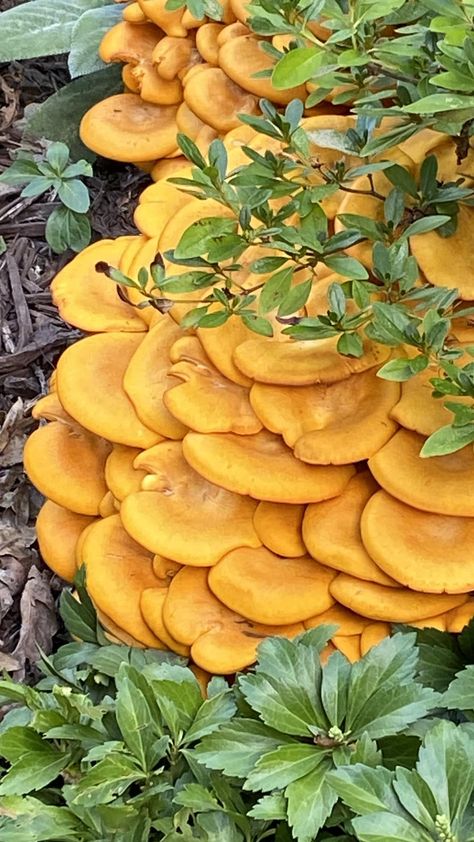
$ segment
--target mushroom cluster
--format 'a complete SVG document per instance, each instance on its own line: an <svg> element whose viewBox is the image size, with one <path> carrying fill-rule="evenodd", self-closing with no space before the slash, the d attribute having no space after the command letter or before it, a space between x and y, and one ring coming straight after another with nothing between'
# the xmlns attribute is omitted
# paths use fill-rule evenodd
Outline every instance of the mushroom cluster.
<svg viewBox="0 0 474 842"><path fill-rule="evenodd" d="M178 323L200 293L181 294L169 313L131 306L96 266L102 260L132 277L178 242L183 232L196 219L227 212L212 200L198 201L162 179L143 192L134 218L141 234L93 243L58 274L52 285L53 298L64 320L90 334L63 352L46 396L34 408L35 417L46 421L30 436L25 449L25 471L46 499L36 524L40 549L51 569L70 582L80 565L86 564L87 588L103 623L114 637L139 646L165 647L186 656L209 673L230 674L253 663L258 643L269 634L292 636L325 622L338 627L324 656L337 648L354 661L399 623L458 632L474 615L474 560L474 454L471 446L451 455L423 460L419 455L424 439L446 422L444 406L432 398L427 374L401 385L376 377L391 350L367 340L361 358L340 356L333 339L298 342L281 333L276 322L273 338L257 337L235 316L219 327L183 330ZM247 127L239 127L225 137L229 155L241 156L240 144L266 143ZM422 239L412 238L426 276L436 285L438 267ZM329 283L340 280L333 274L316 280L306 311L316 313ZM255 258L255 245L243 259L239 283L253 285L248 263ZM463 272L464 296L474 298L473 278ZM419 138L411 157L414 169L425 153ZM471 326L461 324L459 341L468 342ZM125 289L133 303L142 300L136 289ZM338 203L360 202L361 196L352 193ZM437 254L449 241L437 240Z"/></svg>
<svg viewBox="0 0 474 842"><path fill-rule="evenodd" d="M100 101L87 112L81 123L81 136L84 143L95 152L111 159L139 164L150 170L154 179L174 172L186 163L177 146L176 135L180 132L192 138L204 152L212 140L239 126L238 114L259 114L258 101L262 96L283 107L296 97L304 100L308 94L305 85L283 90L274 89L269 76L262 75L272 67L274 60L261 48L260 41L274 42L278 49L283 49L282 36L263 38L252 33L246 25L246 4L238 0L219 0L222 21L198 20L184 7L174 11L167 10L165 0L138 0L124 6L123 19L105 34L100 47L101 58L106 62L122 62L125 92ZM327 109L323 105L308 113L323 113Z"/></svg>

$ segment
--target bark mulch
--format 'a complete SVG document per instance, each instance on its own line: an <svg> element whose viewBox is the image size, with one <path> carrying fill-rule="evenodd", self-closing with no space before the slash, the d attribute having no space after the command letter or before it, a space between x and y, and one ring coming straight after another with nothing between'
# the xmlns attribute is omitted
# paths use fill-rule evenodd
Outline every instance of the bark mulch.
<svg viewBox="0 0 474 842"><path fill-rule="evenodd" d="M31 409L39 396L47 391L47 384L59 355L66 345L78 337L79 333L61 321L50 299L49 284L54 275L73 255L53 255L44 238L45 222L55 205L49 196L32 199L20 198L21 189L0 184L0 234L8 248L0 257L0 669L7 669L16 679L30 681L34 676L39 647L47 653L53 648L55 635L62 634L57 612L57 602L62 583L50 573L40 559L35 539L34 520L42 500L23 473L22 452L25 438L37 425L31 417ZM64 56L0 66L0 172L9 165L22 144L22 120L25 105L41 102L69 80ZM92 200L91 220L95 239L133 232L132 215L138 193L147 184L147 177L132 168L98 160L93 178L87 180ZM0 11L18 4L18 0L0 0ZM34 151L40 152L42 147L39 141Z"/></svg>

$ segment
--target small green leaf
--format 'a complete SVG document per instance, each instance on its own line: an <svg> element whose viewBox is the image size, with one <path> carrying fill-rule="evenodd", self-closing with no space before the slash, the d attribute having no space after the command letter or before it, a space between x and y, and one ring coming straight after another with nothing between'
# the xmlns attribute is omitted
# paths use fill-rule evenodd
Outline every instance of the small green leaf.
<svg viewBox="0 0 474 842"><path fill-rule="evenodd" d="M442 94L433 94L420 99L403 107L404 112L411 114L433 114L461 109L474 109L474 96L466 96L447 93Z"/></svg>
<svg viewBox="0 0 474 842"><path fill-rule="evenodd" d="M346 356L361 357L364 351L362 338L359 334L346 332L341 335L338 340L337 347L338 352Z"/></svg>
<svg viewBox="0 0 474 842"><path fill-rule="evenodd" d="M327 266L333 271L346 277L357 280L366 280L368 277L368 273L365 267L356 259L343 255L325 256L322 259L326 266Z"/></svg>
<svg viewBox="0 0 474 842"><path fill-rule="evenodd" d="M273 336L273 328L270 322L266 319L253 314L243 313L241 317L244 324L248 329L257 334L269 337Z"/></svg>
<svg viewBox="0 0 474 842"><path fill-rule="evenodd" d="M62 181L57 190L58 196L62 203L68 208L78 214L84 214L89 210L90 204L89 192L85 184L78 179L68 179Z"/></svg>
<svg viewBox="0 0 474 842"><path fill-rule="evenodd" d="M383 379L399 382L403 382L408 380L425 369L429 363L429 359L423 355L412 358L400 358L391 360L380 368L377 373L377 376Z"/></svg>
<svg viewBox="0 0 474 842"><path fill-rule="evenodd" d="M269 278L266 282L260 294L259 303L259 312L263 315L277 308L281 303L290 291L292 278L295 270L295 266L290 266L282 269Z"/></svg>
<svg viewBox="0 0 474 842"><path fill-rule="evenodd" d="M192 224L183 234L174 252L174 257L179 260L181 258L200 257L207 253L209 249L217 238L235 233L237 228L237 223L233 220L220 217L206 217Z"/></svg>
<svg viewBox="0 0 474 842"><path fill-rule="evenodd" d="M89 244L91 237L91 228L89 220L86 214L76 213L63 206L54 210L49 217L46 226L46 240L55 253L60 253L70 248L74 251L79 252Z"/></svg>
<svg viewBox="0 0 474 842"><path fill-rule="evenodd" d="M444 426L433 433L425 442L420 452L421 458L426 458L436 456L440 456L455 452L474 442L474 424L469 424L464 426L458 427L451 425Z"/></svg>
<svg viewBox="0 0 474 842"><path fill-rule="evenodd" d="M432 215L417 220L408 226L403 233L403 237L409 237L418 234L422 234L441 227L450 221L451 217L439 214L441 215Z"/></svg>
<svg viewBox="0 0 474 842"><path fill-rule="evenodd" d="M69 150L65 143L59 142L51 144L48 148L46 154L46 159L56 174L61 175L68 165L69 159Z"/></svg>
<svg viewBox="0 0 474 842"><path fill-rule="evenodd" d="M293 87L301 84L309 80L319 68L321 64L321 52L314 47L300 47L291 50L283 56L274 68L272 76L272 83L276 89L283 89Z"/></svg>

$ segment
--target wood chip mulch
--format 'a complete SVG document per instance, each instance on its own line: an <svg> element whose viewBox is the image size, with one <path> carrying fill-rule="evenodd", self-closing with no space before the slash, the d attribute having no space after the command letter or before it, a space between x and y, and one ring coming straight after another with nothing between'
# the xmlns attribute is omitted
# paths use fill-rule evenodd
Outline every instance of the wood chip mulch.
<svg viewBox="0 0 474 842"><path fill-rule="evenodd" d="M40 558L35 540L34 520L42 500L23 473L22 452L25 438L37 425L31 417L31 409L38 397L47 391L47 384L59 355L66 345L81 334L61 321L51 301L49 287L52 277L73 255L53 255L44 238L45 222L54 205L49 196L32 199L20 198L21 189L0 184L0 235L6 242L7 250L0 258L0 670L7 669L16 679L29 681L34 677L39 645L44 652L51 651L61 627L57 614L57 602L62 583L46 569ZM8 167L22 143L22 122L25 106L40 102L68 81L65 57L51 58L0 66L0 172ZM91 220L95 239L133 233L132 213L139 193L148 182L148 178L133 168L98 160L93 178L87 180L92 200ZM11 0L2 0L0 11L14 4ZM39 141L33 151L41 152L42 147Z"/></svg>

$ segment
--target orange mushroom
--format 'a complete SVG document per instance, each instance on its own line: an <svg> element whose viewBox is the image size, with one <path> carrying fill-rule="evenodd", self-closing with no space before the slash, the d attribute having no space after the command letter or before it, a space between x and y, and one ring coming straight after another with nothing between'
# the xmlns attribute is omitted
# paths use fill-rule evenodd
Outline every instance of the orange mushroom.
<svg viewBox="0 0 474 842"><path fill-rule="evenodd" d="M304 625L306 629L311 629L323 625L337 626L336 635L344 637L360 635L366 626L370 623L369 619L357 614L345 607L336 603L327 610L304 621Z"/></svg>
<svg viewBox="0 0 474 842"><path fill-rule="evenodd" d="M44 419L50 421L59 421L64 423L71 427L79 426L75 420L65 411L60 402L57 392L51 392L39 399L32 409L32 417L37 420Z"/></svg>
<svg viewBox="0 0 474 842"><path fill-rule="evenodd" d="M301 387L273 386L257 383L251 389L250 400L254 410L267 429L282 435L286 443L293 448L298 459L313 464L345 464L365 460L378 451L396 431L397 426L389 417L389 413L400 396L400 385L391 381L378 379L375 367L361 373L352 375L349 379L327 385L323 384Z"/></svg>
<svg viewBox="0 0 474 842"><path fill-rule="evenodd" d="M169 350L176 340L182 336L182 330L169 318L164 317L150 329L144 340L136 349L123 375L123 389L132 403L138 416L143 423L160 435L174 439L181 439L186 433L187 427L173 416L163 402L163 394L175 382L169 375Z"/></svg>
<svg viewBox="0 0 474 842"><path fill-rule="evenodd" d="M83 143L96 153L117 161L132 162L151 161L168 155L176 149L176 138L177 130L176 119L177 105L157 105L143 101L137 94L124 93L111 96L100 101L86 112L80 124L80 135Z"/></svg>
<svg viewBox="0 0 474 842"><path fill-rule="evenodd" d="M99 48L99 57L106 63L119 61L137 65L143 62L151 61L153 50L162 36L160 29L153 24L149 22L142 26L137 26L127 21L122 20L107 31L101 41Z"/></svg>
<svg viewBox="0 0 474 842"><path fill-rule="evenodd" d="M457 288L461 299L470 300L474 299L474 273L472 267L472 251L471 244L474 227L474 209L466 205L460 204L457 218L458 222L456 231L448 237L441 237L437 231L430 231L424 234L417 234L409 238L411 250L421 270L429 282L435 286Z"/></svg>
<svg viewBox="0 0 474 842"><path fill-rule="evenodd" d="M255 76L262 72L270 69L274 66L274 62L270 56L262 50L257 37L251 34L230 39L220 47L218 57L219 65L229 78L244 90L250 92L256 96L266 98L280 105L285 105L295 98L306 100L306 91L304 85L286 88L284 90L276 89L273 85L270 77Z"/></svg>
<svg viewBox="0 0 474 842"><path fill-rule="evenodd" d="M99 514L99 505L107 490L104 476L105 462L110 450L110 444L76 425L72 426L58 421L52 421L34 431L27 439L24 450L24 465L26 473L33 484L41 493L56 504L79 514L93 516Z"/></svg>
<svg viewBox="0 0 474 842"><path fill-rule="evenodd" d="M196 34L196 46L204 61L216 67L219 63L219 48L218 37L226 25L219 23L211 22L203 25L198 28Z"/></svg>
<svg viewBox="0 0 474 842"><path fill-rule="evenodd" d="M180 563L193 566L212 566L227 552L240 546L259 547L260 542L253 526L253 517L256 506L254 501L229 492L212 484L196 474L183 458L181 442L164 442L139 455L135 461L135 467L148 470L150 475L142 481L142 491L128 495L121 505L121 517L128 532L150 550Z"/></svg>
<svg viewBox="0 0 474 842"><path fill-rule="evenodd" d="M397 587L397 583L379 568L369 555L363 544L360 529L360 521L367 502L378 488L368 470L354 475L339 497L307 506L303 521L303 540L308 550L313 557L327 566L356 577L383 585Z"/></svg>
<svg viewBox="0 0 474 842"><path fill-rule="evenodd" d="M163 29L166 34L170 36L181 37L186 36L187 30L182 26L183 8L169 10L166 8L167 0L137 0L142 11L147 18Z"/></svg>
<svg viewBox="0 0 474 842"><path fill-rule="evenodd" d="M281 556L292 557L303 556L306 552L306 548L303 542L301 532L305 505L291 505L282 503L260 502L257 507L254 517L254 527L262 543L273 552Z"/></svg>
<svg viewBox="0 0 474 842"><path fill-rule="evenodd" d="M140 453L140 449L118 444L115 444L107 459L105 467L105 477L107 485L109 489L117 500L121 502L130 494L140 489L142 480L146 475L146 471L134 468L134 461Z"/></svg>
<svg viewBox="0 0 474 842"><path fill-rule="evenodd" d="M269 625L285 625L303 621L330 608L335 602L329 591L329 585L336 575L335 571L325 567L306 555L295 558L281 558L263 546L255 549L238 548L228 553L209 571L208 584L215 596L227 607L253 621Z"/></svg>
<svg viewBox="0 0 474 842"><path fill-rule="evenodd" d="M160 649L165 648L161 640L156 637L144 622L140 609L140 601L143 590L159 586L159 581L154 575L152 567L152 556L126 533L122 526L119 515L114 515L91 525L82 548L82 555L86 570L87 589L93 602L115 623L126 632L147 646Z"/></svg>
<svg viewBox="0 0 474 842"><path fill-rule="evenodd" d="M240 87L227 76L220 67L209 67L184 79L184 100L192 111L205 123L219 132L226 132L238 126L240 113L254 115L258 114L258 107L257 98Z"/></svg>
<svg viewBox="0 0 474 842"><path fill-rule="evenodd" d="M398 582L414 590L426 593L465 593L474 589L474 558L469 554L474 544L474 519L470 517L456 517L433 514L415 509L396 499L383 491L379 491L367 503L361 521L362 539L367 550L381 569Z"/></svg>
<svg viewBox="0 0 474 842"><path fill-rule="evenodd" d="M390 636L391 630L390 624L385 622L377 622L366 625L361 634L360 641L361 657L365 656L372 647L377 645L386 637Z"/></svg>
<svg viewBox="0 0 474 842"><path fill-rule="evenodd" d="M474 479L474 453L472 447L468 446L452 454L424 459L419 454L424 442L423 438L412 432L400 429L383 448L369 460L369 468L382 488L401 501L421 510L440 514L467 517L474 517L474 497L472 490Z"/></svg>
<svg viewBox="0 0 474 842"><path fill-rule="evenodd" d="M264 430L252 436L240 436L230 433L205 434L190 432L183 439L183 454L188 463L207 480L236 493L253 497L258 500L299 504L327 499L341 493L354 473L353 466L327 467L307 465L296 459L280 438Z"/></svg>
<svg viewBox="0 0 474 842"><path fill-rule="evenodd" d="M76 513L56 504L51 500L46 500L38 514L36 522L36 531L40 552L47 565L59 576L68 582L72 582L77 572L75 553L76 544L81 534L87 526L94 522L94 518Z"/></svg>
<svg viewBox="0 0 474 842"><path fill-rule="evenodd" d="M149 447L161 439L156 432L144 425L136 414L132 403L122 386L123 377L134 353L142 340L140 334L111 332L87 337L66 349L59 359L57 370L57 381L59 398L65 409L87 429L110 441L134 447Z"/></svg>
<svg viewBox="0 0 474 842"><path fill-rule="evenodd" d="M121 237L114 240L102 240L87 247L69 263L56 275L51 284L51 290L54 304L58 307L61 317L67 322L87 332L117 331L138 332L145 330L145 325L135 311L119 298L116 285L102 273L96 271L96 263L103 262L116 267L123 257L125 250L130 247L135 239L131 237Z"/></svg>
<svg viewBox="0 0 474 842"><path fill-rule="evenodd" d="M177 78L180 78L180 74L187 70L197 62L201 62L201 58L195 47L194 39L190 37L176 37L166 36L160 40L153 52L152 59L160 76L165 80L171 81Z"/></svg>
<svg viewBox="0 0 474 842"><path fill-rule="evenodd" d="M177 211L193 199L171 184L163 181L146 188L144 193L148 193L137 206L134 212L134 222L138 229L149 237L160 237L167 224Z"/></svg>
<svg viewBox="0 0 474 842"><path fill-rule="evenodd" d="M173 364L169 369L169 376L178 381L178 385L171 385L163 395L164 405L181 423L198 432L206 433L219 432L234 432L241 435L253 434L262 429L262 425L250 405L248 390L230 381L217 371L207 357L198 338L190 336L179 338L172 347L170 354Z"/></svg>
<svg viewBox="0 0 474 842"><path fill-rule="evenodd" d="M188 657L190 653L190 647L174 639L167 629L163 621L163 608L167 595L167 589L160 587L158 588L148 588L143 591L141 595L140 606L144 621L158 638L171 650L176 653L185 657Z"/></svg>

